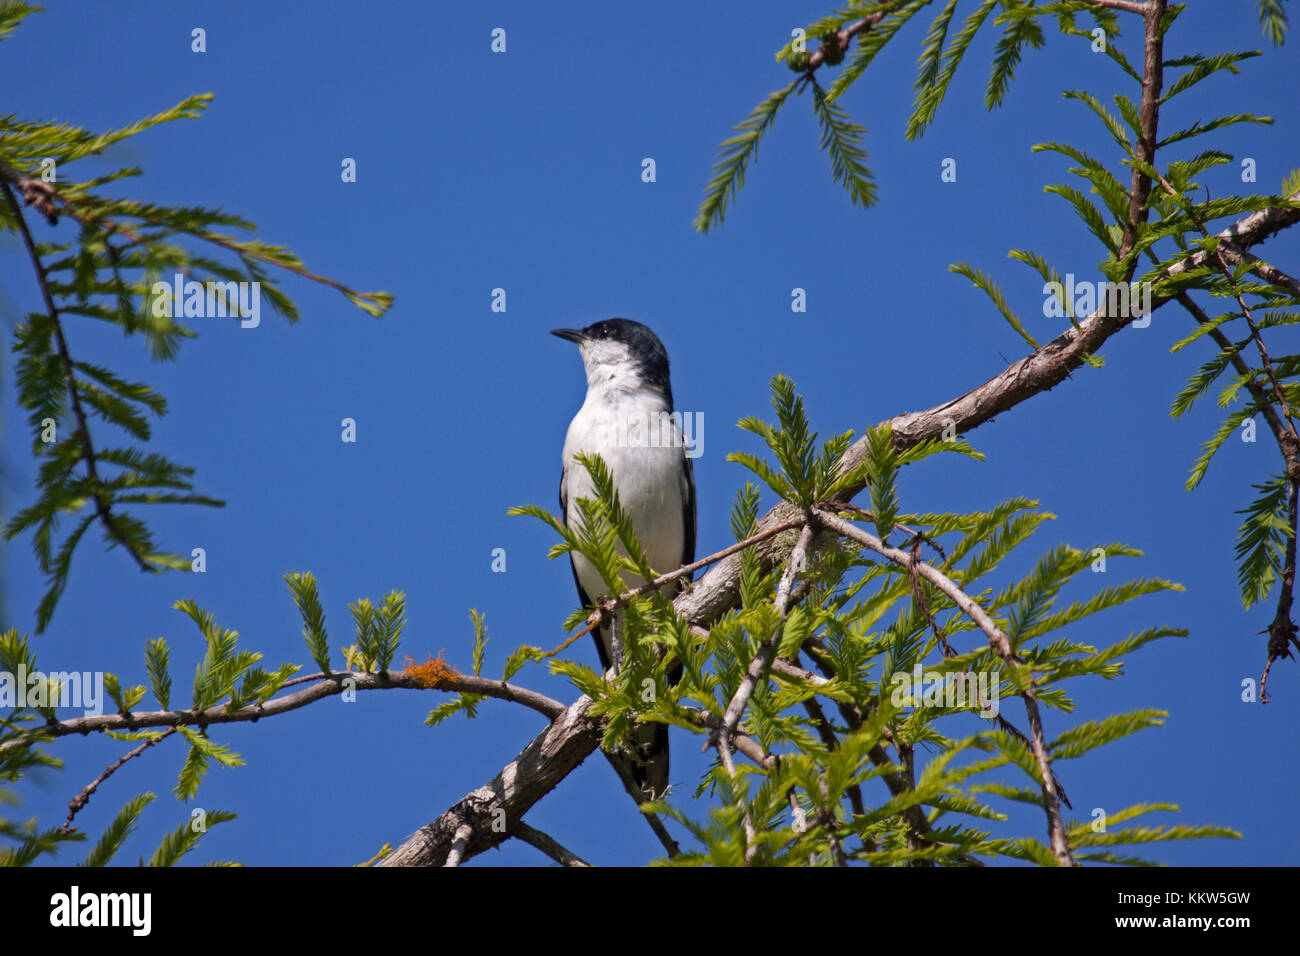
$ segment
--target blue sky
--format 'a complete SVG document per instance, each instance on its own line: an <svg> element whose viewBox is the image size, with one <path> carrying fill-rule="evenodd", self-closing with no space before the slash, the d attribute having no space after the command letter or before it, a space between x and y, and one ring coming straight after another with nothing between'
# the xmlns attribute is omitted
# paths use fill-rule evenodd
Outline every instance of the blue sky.
<svg viewBox="0 0 1300 956"><path fill-rule="evenodd" d="M78 321L68 328L73 354L151 382L171 403L155 446L197 470L198 490L229 501L225 509L164 508L147 515L161 541L174 550L206 549L207 572L147 577L88 535L56 618L34 645L46 669L108 670L142 682L144 641L167 636L182 699L203 642L173 601L192 596L270 663L309 663L283 573L313 570L320 584L334 649L351 642L348 602L399 588L408 596L404 653L469 666L471 607L484 611L492 637L485 673L494 675L517 644L556 645L575 600L567 561L546 561L552 535L537 521L506 516L512 504L555 505L563 434L585 388L575 349L545 333L619 314L650 324L669 348L677 406L705 416L704 454L696 462L700 555L730 543L727 514L746 473L725 454L756 447L735 420L768 412L768 380L779 371L795 379L823 436L943 402L999 372L1026 348L978 291L946 267L961 260L993 273L1040 342L1058 334L1062 320L1043 318L1041 282L1005 252L1034 247L1065 272L1097 279L1098 246L1046 184L1068 180L1064 159L1029 147L1050 140L1080 143L1109 163L1117 152L1088 111L1059 92L1084 87L1109 97L1119 73L1076 42L1029 52L1002 110L986 115L981 102L994 35L977 39L932 130L917 143L902 136L926 16L911 24L842 102L867 132L880 203L864 212L832 181L806 96L786 104L723 227L703 237L690 228L721 139L790 74L771 58L791 30L827 12L821 3L501 4L314 4L99 4L50 2L3 45L8 110L99 129L120 126L202 91L216 94L205 117L157 128L68 173L84 179L124 164L146 170L122 191L157 203L217 205L255 220L262 238L290 246L314 271L398 298L378 322L331 290L289 276L283 284L304 316L294 327L265 311L258 329L207 319L174 364L151 364L139 343ZM1146 598L1070 632L1103 645L1155 623L1192 629L1133 654L1121 679L1081 683L1072 722L1149 706L1169 710L1168 723L1057 768L1079 816L1149 800L1181 805L1158 822L1230 825L1245 837L1147 848L1148 856L1173 864L1294 864L1300 823L1277 806L1300 782L1294 751L1300 672L1292 661L1274 667L1269 707L1241 703L1241 680L1260 675L1269 607L1242 612L1231 554L1239 509L1278 462L1272 441L1229 442L1195 494L1183 490L1188 468L1219 418L1212 401L1174 422L1168 405L1207 348L1168 355L1192 320L1171 306L1107 343L1104 370L1087 369L969 436L986 461L935 460L908 471L902 490L906 511L974 510L1023 494L1057 515L1006 567L1021 572L1054 543L1129 542L1146 556L1111 562L1107 585L1138 575L1176 579L1188 590ZM437 693L389 692L318 704L271 721L216 730L249 764L211 773L192 806L236 810L240 819L213 829L194 858L266 864L350 865L398 841L496 773L542 726L536 713L489 701L475 720L423 726ZM1277 117L1274 127L1239 125L1192 144L1256 159L1259 182L1243 186L1233 165L1202 177L1214 194L1275 190L1300 153L1295 117L1295 46L1266 48L1250 1L1193 4L1174 30L1167 54L1267 48L1235 78L1218 76L1170 105L1164 128L1247 109ZM604 760L591 758L526 818L595 863L639 864L659 852ZM95 794L77 824L95 836L132 794L158 792L121 860L145 854L190 811L170 796L184 751L164 744L132 763ZM124 749L105 739L66 739L53 748L67 767L27 778L18 815L59 823L69 799ZM8 365L4 371L2 494L6 516L30 502L35 475ZM2 623L30 631L43 583L24 538L5 546ZM40 299L13 237L0 248L0 306L10 327ZM688 794L706 763L698 739L674 733L673 777ZM577 695L563 680L529 668L519 681L562 699ZM477 863L545 863L535 849L510 843ZM1265 247L1284 269L1300 254L1296 231ZM1042 814L1015 812L1013 831L1043 836ZM339 181L343 157L357 159L357 183ZM807 313L790 312L792 288L807 289ZM206 29L207 53L190 52L192 28ZM507 30L507 53L489 51L494 27ZM356 444L340 441L342 418L357 421ZM506 549L507 573L491 572L492 549ZM957 160L957 182L940 181L943 158ZM641 182L642 158L655 159L657 182ZM496 287L507 289L507 312L490 311ZM1048 735L1068 724L1050 711Z"/></svg>

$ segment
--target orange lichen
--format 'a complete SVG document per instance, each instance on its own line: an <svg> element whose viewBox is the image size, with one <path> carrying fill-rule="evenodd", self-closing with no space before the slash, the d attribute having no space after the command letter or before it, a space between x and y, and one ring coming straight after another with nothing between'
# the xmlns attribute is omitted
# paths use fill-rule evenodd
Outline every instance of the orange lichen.
<svg viewBox="0 0 1300 956"><path fill-rule="evenodd" d="M443 656L444 652L440 651L436 659L431 656L426 662L417 664L408 654L405 658L404 676L412 679L422 687L435 688L443 681L461 676L457 670L446 663Z"/></svg>

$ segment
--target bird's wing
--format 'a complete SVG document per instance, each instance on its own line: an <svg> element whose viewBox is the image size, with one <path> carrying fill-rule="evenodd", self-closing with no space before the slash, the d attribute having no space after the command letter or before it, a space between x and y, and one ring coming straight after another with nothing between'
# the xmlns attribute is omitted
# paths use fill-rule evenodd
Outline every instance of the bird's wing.
<svg viewBox="0 0 1300 956"><path fill-rule="evenodd" d="M684 513L684 539L682 565L689 564L695 560L697 521L696 489L694 480L692 459L684 453L684 465L682 473ZM685 581L693 580L693 574L685 577Z"/></svg>
<svg viewBox="0 0 1300 956"><path fill-rule="evenodd" d="M567 507L568 499L567 478L568 470L567 465L563 470L559 490L559 498L561 514L566 527L568 527L568 511ZM572 553L570 553L570 564L581 607L590 608L594 606L592 601L585 591L580 581ZM593 636L601 663L602 674L610 669L611 662L600 632L593 632ZM693 542L694 515L692 510L691 527L692 548ZM692 509L693 507L693 492L692 494Z"/></svg>

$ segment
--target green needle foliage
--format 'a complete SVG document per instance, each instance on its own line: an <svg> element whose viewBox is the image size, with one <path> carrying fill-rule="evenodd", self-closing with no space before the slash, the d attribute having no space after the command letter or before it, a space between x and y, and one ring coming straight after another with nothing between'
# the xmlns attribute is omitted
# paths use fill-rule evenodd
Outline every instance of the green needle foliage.
<svg viewBox="0 0 1300 956"><path fill-rule="evenodd" d="M287 272L337 288L352 305L378 318L393 302L387 292L361 292L314 274L288 248L237 235L256 229L250 221L219 209L155 205L112 193L142 170L126 167L95 178L77 179L78 162L158 125L201 117L212 95L199 93L163 111L114 130L98 133L62 123L0 115L0 232L21 233L45 307L29 314L13 333L19 399L32 431L32 453L40 460L37 501L11 518L4 529L8 539L28 532L47 586L37 612L36 631L46 629L65 587L76 547L96 523L108 548L122 547L143 570L189 569L189 560L160 548L137 509L143 505L174 504L221 506L223 502L194 490L193 470L147 449L154 421L167 413L166 399L144 382L131 381L70 351L68 328L89 321L113 324L159 361L174 359L182 342L198 332L181 320L192 314L190 297L161 310L153 295L156 281L170 286L178 274L206 289L208 314L237 316L234 282L257 282L270 309L292 322L300 312L278 285L277 272ZM7 0L0 5L0 41L7 37L36 6ZM46 242L36 237L37 218L22 205L31 198L50 225Z"/></svg>
<svg viewBox="0 0 1300 956"><path fill-rule="evenodd" d="M1018 657L1005 661L951 596L853 541L830 542L795 575L801 598L781 624L775 604L780 565L765 573L753 549L741 551L740 605L701 633L692 629L658 593L632 599L624 611L628 648L621 672L603 676L569 659L552 659L551 670L568 676L608 721L603 747L617 749L635 722L668 723L714 742L707 715L726 713L761 645L779 634L776 655L797 670L766 670L739 728L776 761L739 761L734 777L717 759L694 789L711 800L702 818L678 801L651 807L680 824L697 846L666 862L674 865L961 864L1000 857L1047 866L1056 863L1048 843L1029 835L995 836L990 825L1007 825L1011 805L1045 806L1040 768L1012 701L1032 688L1057 736L1044 742L1059 793L1065 790L1054 766L1163 723L1165 712L1145 709L1068 725L1082 677L1121 677L1124 658L1151 642L1188 633L1178 628L1148 627L1101 648L1069 636L1079 623L1147 595L1182 589L1166 579L1138 578L1097 590L1085 586L1093 571L1141 552L1121 544L1051 547L1024 576L1006 575L1000 567L1051 515L1027 499L1014 498L977 513L903 512L899 480L905 468L948 450L979 457L966 443L931 441L899 452L887 427L868 433L864 464L847 475L836 469L853 436L848 432L819 443L792 381L778 375L770 384L776 423L747 417L739 427L761 438L771 458L740 452L728 456L754 473L770 492L803 510L819 504L834 511L837 492L865 480L871 495L871 519L880 537L907 535L903 548L930 562L980 603L1006 633ZM579 503L587 526L571 528L535 505L514 510L544 520L561 538L551 556L578 551L602 570L613 595L640 582L639 546L601 461L587 460L598 498ZM1141 816L1178 809L1162 802L1114 811L1100 833L1091 818L1066 823L1080 862L1140 863L1111 849L1177 839L1238 836L1217 826L1118 826ZM749 482L739 490L730 520L737 541L756 534L761 491ZM667 667L680 661L684 677L674 687L663 684ZM567 622L571 628L587 619L581 611Z"/></svg>
<svg viewBox="0 0 1300 956"><path fill-rule="evenodd" d="M701 738L718 756L693 787L699 808L680 800L643 807L674 820L695 842L672 865L959 865L1001 859L1048 866L1060 861L1050 842L1023 827L1019 810L1065 808L1064 837L1076 861L1128 865L1149 862L1127 849L1170 840L1238 836L1223 826L1148 824L1175 804L1135 803L1098 820L1069 818L1075 761L1138 732L1159 732L1167 714L1147 707L1084 721L1070 718L1087 678L1120 679L1128 655L1186 630L1153 625L1096 647L1079 634L1095 617L1180 585L1148 576L1096 588L1091 575L1142 553L1123 543L1049 544L1027 563L1023 546L1054 516L1029 499L1014 496L975 512L905 509L907 469L947 451L981 458L965 440L927 440L901 450L888 426L867 431L856 468L842 467L853 433L818 439L793 382L779 375L770 383L775 422L749 417L739 423L763 448L729 455L758 479L740 486L730 520L737 541L758 535L764 495L785 502L817 531L802 563L791 562L797 529L739 551L738 601L707 629L692 626L660 592L622 598L616 609L624 656L608 674L527 644L507 655L503 681L541 660L592 699L606 751L626 747L637 723L669 724ZM253 224L217 209L154 206L104 192L140 172L130 168L80 182L65 175L68 165L152 126L201 115L209 97L196 95L159 114L106 134L0 116L0 225L27 241L45 305L15 331L19 393L41 461L38 502L10 521L9 536L28 531L48 584L36 628L49 624L79 542L92 525L145 569L188 566L156 547L146 525L125 507L158 503L221 504L194 491L191 470L147 449L153 421L167 412L163 395L71 353L63 330L72 317L112 323L164 361L195 331L147 305L154 282L180 272L195 281L259 281L272 309L294 322L299 313L275 282L276 269L328 284L373 316L392 303L387 293L363 293L311 274L289 250L240 235ZM1207 338L1217 349L1173 402L1179 416L1215 386L1226 417L1192 471L1193 486L1229 437L1262 413L1291 465L1300 356L1266 350L1262 335L1300 316L1287 280L1256 260L1227 260L1214 233L1228 219L1293 202L1300 176L1271 196L1205 196L1197 177L1234 159L1216 148L1172 159L1149 152L1136 89L1107 103L1084 89L1063 94L1093 115L1124 156L1113 169L1073 144L1043 143L1038 149L1067 157L1078 183L1049 185L1100 245L1098 270L1112 282L1149 281L1158 300L1200 291L1224 303L1172 349L1175 353ZM1045 48L1050 25L1069 42L1105 40L1106 61L1139 86L1142 79L1115 44L1122 18L1083 0L894 0L850 4L809 25L820 57L788 44L776 56L800 76L765 100L724 144L695 224L701 232L720 224L777 113L791 94L808 89L834 179L864 208L877 197L860 128L840 101L890 41L928 6L935 13L923 38L908 138L931 124L975 35L988 28L999 32L984 96L988 109L1002 104L1026 51ZM364 671L384 686L407 620L401 592L349 604L355 643L341 650L347 672L333 671L324 606L313 574L291 572L284 579L302 619L303 642L324 678L297 678L293 663L272 670L194 600L177 601L203 641L187 711L172 711L171 648L162 636L145 643L144 684L105 674L104 690L125 725L108 736L132 747L120 762L174 735L186 748L174 795L193 799L211 766L239 767L242 757L210 735L214 718L258 718L295 683L342 691ZM652 568L603 460L583 457L595 496L577 500L574 527L536 505L511 510L544 521L559 537L549 556L581 553L601 574L610 599L671 568ZM1297 469L1258 484L1236 544L1243 600L1261 601L1294 561ZM62 679L41 674L31 699L0 712L0 805L17 802L8 786L32 768L61 765L46 749L55 735ZM0 818L0 865L26 865L86 834ZM1163 103L1248 60L1249 52L1167 59ZM132 836L153 793L131 797L85 858L85 866L108 864ZM149 865L175 865L227 811L197 812L160 843ZM1035 346L994 275L964 263L952 267L979 287L1018 334ZM1267 117L1241 112L1202 120L1164 136L1156 151L1241 123L1268 123ZM38 671L25 634L0 632L0 672ZM430 725L462 712L472 719L486 696L459 692L428 714ZM20 198L75 235L36 241ZM1287 24L1281 0L1258 0L1265 35L1281 43ZM481 676L489 638L484 616L473 611L472 674ZM1059 287L1058 268L1031 248L1010 255ZM0 41L34 8L2 0ZM1051 293L1075 327L1089 315L1058 288ZM430 688L452 673L440 660L416 666ZM738 705L737 736L720 741L719 716ZM842 537L818 511L862 525ZM60 175L42 188L41 159L54 156ZM564 625L571 632L588 625L590 609L576 609ZM1133 174L1154 184L1148 194L1129 195ZM149 693L163 712L137 723ZM92 440L91 426L114 432L114 445ZM976 620L971 601L993 620L992 636ZM1172 30L1182 7L1171 6L1159 29ZM848 502L865 485L871 509ZM1043 737L1031 730L1030 711L1043 718ZM824 85L816 70L840 70Z"/></svg>
<svg viewBox="0 0 1300 956"><path fill-rule="evenodd" d="M1097 243L1104 291L1071 301L1059 269L1040 252L1024 247L1008 253L1042 277L1042 295L1077 330L1086 318L1125 322L1138 315L1134 302L1157 304L1175 298L1196 323L1170 350L1210 347L1172 403L1171 415L1183 416L1216 385L1223 416L1190 468L1187 488L1199 485L1217 454L1235 437L1254 442L1256 427L1272 432L1283 467L1262 466L1254 488L1263 493L1244 507L1235 550L1241 598L1248 608L1269 598L1278 583L1295 577L1299 478L1264 478L1270 472L1300 476L1300 428L1295 411L1300 402L1300 353L1279 348L1270 332L1300 322L1300 288L1268 263L1225 244L1216 234L1243 215L1300 206L1300 169L1272 193L1214 196L1205 188L1204 174L1238 161L1219 143L1192 143L1244 123L1270 125L1273 119L1246 110L1180 120L1181 125L1158 121L1159 137L1143 137L1144 56L1131 62L1120 47L1123 26L1146 28L1143 17L1083 0L913 0L907 2L857 3L831 11L807 29L829 52L819 60L786 41L776 59L804 76L767 100L724 146L695 225L701 232L721 223L721 210L734 200L760 139L789 95L809 85L834 179L846 187L854 205L871 206L878 191L867 167L861 128L850 123L843 104L846 93L905 25L927 8L932 15L920 42L913 107L904 132L909 141L930 127L974 39L983 30L998 33L983 97L986 110L1004 103L1024 55L1047 47L1051 32L1063 43L1083 43L1118 72L1122 92L1102 96L1087 89L1063 89L1064 100L1087 111L1122 155L1118 163L1108 165L1079 144L1043 142L1033 149L1065 157L1072 181L1046 184ZM1152 105L1157 116L1173 100L1181 107L1208 83L1239 75L1261 50L1165 55L1160 62L1161 96ZM995 310L1032 349L1040 349L995 274L961 261L949 267L985 294ZM1277 610L1270 632L1269 661L1297 646L1290 586L1276 588ZM1256 0L1262 33L1275 45L1283 44L1288 24L1285 0ZM1172 3L1157 28L1168 51L1184 4ZM847 57L833 38L837 30L857 37ZM788 490L755 468L774 491L786 498ZM1084 355L1082 362L1100 367L1101 355ZM823 94L824 71L838 71ZM1146 181L1138 192L1132 192L1135 172ZM1197 304L1193 291L1217 307Z"/></svg>
<svg viewBox="0 0 1300 956"><path fill-rule="evenodd" d="M166 729L108 730L106 735L134 747L128 757L175 733L188 745L173 792L179 800L193 800L212 765L228 768L243 766L244 759L227 745L211 739L208 725L197 713L215 709L228 715L270 703L301 668L288 662L269 672L258 665L262 654L238 647L238 632L221 626L212 614L187 598L174 605L194 622L206 649L195 671L189 720ZM61 767L61 763L40 746L48 741L47 722L58 720L57 707L73 705L61 680L41 672L26 637L12 629L0 633L0 675L28 675L27 698L0 712L0 806L18 800L4 785L19 780L31 767ZM357 644L343 652L357 670L383 674L398 649L405 620L405 595L393 590L378 605L364 597L350 606L357 624ZM138 716L145 696L152 691L159 711L171 711L171 649L164 637L158 637L145 643L145 668L148 684L124 687L117 674L104 673L104 692L121 716ZM0 816L0 836L17 844L0 850L0 865L27 865L43 854L54 854L63 842L85 840L86 834L74 829L40 829L34 820L20 824ZM323 671L329 673L325 617L313 574L290 572L284 578L304 620L303 635L308 650ZM198 815L166 837L147 865L170 866L194 848L207 826L235 818L233 813L195 810ZM135 829L139 815L155 796L147 792L131 799L105 831L83 865L106 866ZM541 654L534 647L518 651L506 674ZM476 649L475 674L481 664L482 648Z"/></svg>

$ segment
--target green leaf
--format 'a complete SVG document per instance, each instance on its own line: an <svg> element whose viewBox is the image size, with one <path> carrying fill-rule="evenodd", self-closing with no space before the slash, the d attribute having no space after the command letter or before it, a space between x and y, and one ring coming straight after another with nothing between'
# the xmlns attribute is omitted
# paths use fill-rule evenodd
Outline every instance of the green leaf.
<svg viewBox="0 0 1300 956"><path fill-rule="evenodd" d="M145 807L155 799L155 795L149 791L133 798L126 803L103 834L82 865L86 867L101 867L107 865L128 837L136 828L138 817Z"/></svg>
<svg viewBox="0 0 1300 956"><path fill-rule="evenodd" d="M871 171L866 165L868 154L861 144L866 129L850 122L847 112L826 97L820 86L813 80L814 109L821 129L821 149L827 152L831 159L833 180L848 191L852 203L866 208L876 204L876 188Z"/></svg>
<svg viewBox="0 0 1300 956"><path fill-rule="evenodd" d="M834 103L860 77L876 56L914 15L929 4L933 0L892 0L892 6L898 8L870 29L858 35L858 45L851 58L842 67L840 73L826 94L827 102Z"/></svg>
<svg viewBox="0 0 1300 956"><path fill-rule="evenodd" d="M190 748L178 779L178 783L172 790L180 800L190 800L196 795L202 780L208 769L208 760L214 760L221 766L229 768L244 765L243 759L226 745L216 743L203 734L184 727L177 728L190 744Z"/></svg>
<svg viewBox="0 0 1300 956"><path fill-rule="evenodd" d="M949 271L963 275L986 294L1011 327L1029 343L1032 348L1038 348L1038 343L1026 330L1021 320L1010 307L1000 289L992 279L974 267L965 263L957 263L949 266Z"/></svg>
<svg viewBox="0 0 1300 956"><path fill-rule="evenodd" d="M1290 483L1285 474L1269 477L1266 482L1252 486L1260 495L1246 508L1235 513L1246 516L1238 531L1234 552L1238 566L1238 579L1244 607L1248 609L1253 605L1266 599L1274 583L1281 578L1284 551L1293 533L1287 518Z"/></svg>
<svg viewBox="0 0 1300 956"><path fill-rule="evenodd" d="M918 104L920 92L934 85L939 74L943 49L950 23L955 13L958 0L949 1L932 22L928 30L921 53L918 59L918 74L913 86L918 92Z"/></svg>
<svg viewBox="0 0 1300 956"><path fill-rule="evenodd" d="M755 158L759 142L774 122L777 113L799 81L795 79L785 88L771 94L751 112L750 117L736 127L737 135L723 142L701 205L693 224L698 232L707 233L709 229L722 224L727 206L732 203L743 184L748 165Z"/></svg>
<svg viewBox="0 0 1300 956"><path fill-rule="evenodd" d="M210 827L236 818L236 813L220 810L212 810L202 814L202 827L198 817L194 817L179 826L165 837L146 865L152 867L169 867L175 865L183 856L192 851Z"/></svg>
<svg viewBox="0 0 1300 956"><path fill-rule="evenodd" d="M1192 67L1176 81L1162 94L1161 103L1167 102L1180 93L1217 72L1227 70L1233 74L1240 72L1234 64L1260 55L1260 50L1231 53L1223 53L1208 58L1197 54L1182 58L1177 61L1166 61L1165 66L1177 65Z"/></svg>
<svg viewBox="0 0 1300 956"><path fill-rule="evenodd" d="M937 79L918 92L913 105L913 111L908 121L905 134L910 141L916 139L932 121L972 40L997 5L1000 0L984 0L966 19L961 30L954 37L944 57L944 66Z"/></svg>
<svg viewBox="0 0 1300 956"><path fill-rule="evenodd" d="M476 609L472 609L470 613L474 628L475 636L472 654L472 672L475 676L479 676L484 662L486 646L489 640L486 630L484 615Z"/></svg>
<svg viewBox="0 0 1300 956"><path fill-rule="evenodd" d="M1254 123L1264 125L1272 125L1272 118L1249 113L1241 113L1222 116L1204 123L1199 120L1195 121L1192 126L1179 130L1163 139L1157 143L1157 149L1162 149L1175 143L1202 135L1221 128L1242 123Z"/></svg>
<svg viewBox="0 0 1300 956"><path fill-rule="evenodd" d="M405 624L405 597L402 592L394 590L387 594L382 605L377 609L375 641L375 663L380 672L387 671L399 646L401 634Z"/></svg>
<svg viewBox="0 0 1300 956"><path fill-rule="evenodd" d="M1201 366L1199 370L1189 378L1187 385L1177 395L1170 409L1170 416L1176 418L1186 415L1197 399L1203 395L1225 370L1233 357L1241 351L1243 344L1236 344L1220 351L1213 359Z"/></svg>
<svg viewBox="0 0 1300 956"><path fill-rule="evenodd" d="M1246 420L1251 418L1261 410L1257 403L1251 404L1228 415L1215 432L1203 445L1203 451L1193 466L1186 483L1187 490L1192 491L1203 478L1213 457L1225 442Z"/></svg>
<svg viewBox="0 0 1300 956"><path fill-rule="evenodd" d="M305 573L289 572L284 576L303 621L303 636L306 641L313 660L323 673L331 673L331 667L324 611L320 599L314 575L310 572Z"/></svg>
<svg viewBox="0 0 1300 956"><path fill-rule="evenodd" d="M1276 47L1284 44L1286 31L1288 27L1288 18L1283 5L1284 0L1257 0L1262 32Z"/></svg>
<svg viewBox="0 0 1300 956"><path fill-rule="evenodd" d="M1053 761L1078 757L1099 747L1149 727L1162 726L1168 713L1164 711L1148 709L1115 715L1096 721L1090 721L1076 726L1064 732L1047 746Z"/></svg>
<svg viewBox="0 0 1300 956"><path fill-rule="evenodd" d="M169 649L164 638L160 637L146 643L146 668L151 687L161 710L169 710L171 683L169 671Z"/></svg>
<svg viewBox="0 0 1300 956"><path fill-rule="evenodd" d="M1027 44L1036 49L1041 48L1045 42L1041 27L1036 21L1027 17L1018 17L1010 25L995 49L994 61L986 90L984 105L988 111L1000 106L1020 61L1022 48ZM1034 7L1033 0L1029 1L1021 10Z"/></svg>

